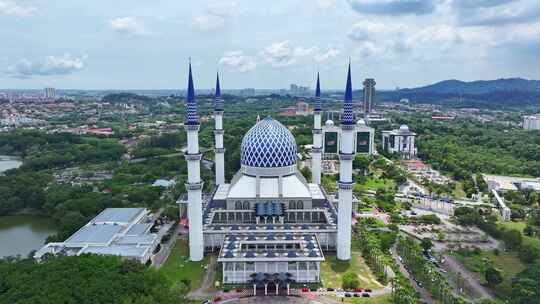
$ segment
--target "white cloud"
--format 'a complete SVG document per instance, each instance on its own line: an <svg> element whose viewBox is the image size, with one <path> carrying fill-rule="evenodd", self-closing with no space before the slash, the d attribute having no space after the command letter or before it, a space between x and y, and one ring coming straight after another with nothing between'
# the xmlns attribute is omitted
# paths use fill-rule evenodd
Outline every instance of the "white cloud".
<svg viewBox="0 0 540 304"><path fill-rule="evenodd" d="M244 55L242 51L232 51L226 53L219 61L219 65L223 66L232 70L240 72L248 72L256 69L257 64L254 58L249 56Z"/></svg>
<svg viewBox="0 0 540 304"><path fill-rule="evenodd" d="M220 29L225 27L227 20L233 16L237 13L238 9L237 3L233 1L221 1L210 3L207 7L205 13L194 17L192 23L193 28L203 31L210 31Z"/></svg>
<svg viewBox="0 0 540 304"><path fill-rule="evenodd" d="M323 62L335 57L337 57L341 52L338 48L333 46L329 46L327 50L324 52L317 52L319 53L315 54L314 59L318 62Z"/></svg>
<svg viewBox="0 0 540 304"><path fill-rule="evenodd" d="M236 2L232 1L217 1L219 2L214 2L209 4L207 8L207 13L212 15L224 17L228 17L232 16L236 14L238 10L238 6Z"/></svg>
<svg viewBox="0 0 540 304"><path fill-rule="evenodd" d="M274 43L266 47L260 54L264 61L268 63L273 67L277 68L290 66L296 63L295 52L294 48L291 44L289 40L280 42ZM303 49L299 49L299 53L303 53L307 52Z"/></svg>
<svg viewBox="0 0 540 304"><path fill-rule="evenodd" d="M35 76L65 75L84 69L87 56L76 57L72 56L68 53L61 56L47 56L42 60L36 61L32 61L25 59L20 60L16 65L9 67L6 73L16 78L27 78Z"/></svg>
<svg viewBox="0 0 540 304"><path fill-rule="evenodd" d="M306 47L302 46L295 46L288 40L285 41L274 43L263 49L260 53L261 59L275 68L282 68L304 63L311 63L313 60L317 62L324 62L339 55L341 52L338 47L330 45L324 50L322 50L317 46Z"/></svg>
<svg viewBox="0 0 540 304"><path fill-rule="evenodd" d="M203 14L205 15L201 15L194 17L193 22L193 27L199 30L206 31L214 30L222 28L225 26L225 19L219 16L212 15L208 14Z"/></svg>
<svg viewBox="0 0 540 304"><path fill-rule="evenodd" d="M347 36L352 40L361 41L372 40L376 40L380 38L384 35L390 35L402 33L405 29L404 25L374 22L365 20L367 21L363 21L355 23L349 31Z"/></svg>
<svg viewBox="0 0 540 304"><path fill-rule="evenodd" d="M328 8L334 6L336 4L337 0L317 0L317 3L319 7L324 8Z"/></svg>
<svg viewBox="0 0 540 304"><path fill-rule="evenodd" d="M11 0L0 0L0 14L6 15L19 16L29 16L36 12L38 8L31 6L27 6L19 4Z"/></svg>
<svg viewBox="0 0 540 304"><path fill-rule="evenodd" d="M115 18L108 21L109 27L120 34L130 36L139 36L151 34L145 27L140 20L134 17L118 17L120 18Z"/></svg>
<svg viewBox="0 0 540 304"><path fill-rule="evenodd" d="M427 15L433 13L436 9L437 0L348 0L352 8L359 13L366 14L396 16L403 15ZM474 1L476 0L469 0Z"/></svg>

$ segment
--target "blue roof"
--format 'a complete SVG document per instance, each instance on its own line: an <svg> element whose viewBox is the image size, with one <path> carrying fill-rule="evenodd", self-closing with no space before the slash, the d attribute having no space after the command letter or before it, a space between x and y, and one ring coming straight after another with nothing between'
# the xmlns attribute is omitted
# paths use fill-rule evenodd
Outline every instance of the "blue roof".
<svg viewBox="0 0 540 304"><path fill-rule="evenodd" d="M314 249L317 247L311 242L309 242L306 246L306 248L310 249Z"/></svg>
<svg viewBox="0 0 540 304"><path fill-rule="evenodd" d="M275 238L274 234L271 233L266 236L266 240L275 240Z"/></svg>
<svg viewBox="0 0 540 304"><path fill-rule="evenodd" d="M288 250L287 257L291 258L298 257L298 254L294 251L289 251Z"/></svg>
<svg viewBox="0 0 540 304"><path fill-rule="evenodd" d="M294 236L292 234L288 234L285 236L285 240L294 240Z"/></svg>
<svg viewBox="0 0 540 304"><path fill-rule="evenodd" d="M316 251L312 250L310 251L308 256L311 257L318 257L318 255Z"/></svg>
<svg viewBox="0 0 540 304"><path fill-rule="evenodd" d="M253 258L255 257L255 253L252 251L248 251L245 255L246 258Z"/></svg>
<svg viewBox="0 0 540 304"><path fill-rule="evenodd" d="M189 64L189 69L188 86L186 104L186 120L185 125L199 125L199 117L197 111L197 104L195 98L195 92L193 82L192 72L191 65L191 61Z"/></svg>
<svg viewBox="0 0 540 304"><path fill-rule="evenodd" d="M226 248L231 250L236 248L236 247L235 243L232 242L228 244Z"/></svg>
<svg viewBox="0 0 540 304"><path fill-rule="evenodd" d="M256 203L255 207L256 215L257 216L279 216L283 215L283 208L281 203L274 201L270 201L272 202L264 202ZM273 229L273 225L272 228L268 228L270 225L266 228L269 229Z"/></svg>
<svg viewBox="0 0 540 304"><path fill-rule="evenodd" d="M283 167L295 165L297 160L297 148L295 138L287 128L277 121L269 117L267 117L251 128L244 137L241 146L241 163L246 166L267 168L278 167Z"/></svg>
<svg viewBox="0 0 540 304"><path fill-rule="evenodd" d="M312 240L312 236L308 235L305 235L304 238L305 241L311 241Z"/></svg>
<svg viewBox="0 0 540 304"><path fill-rule="evenodd" d="M247 239L248 241L252 241L256 240L256 238L255 234L252 234L248 235Z"/></svg>
<svg viewBox="0 0 540 304"><path fill-rule="evenodd" d="M349 63L347 78L347 82L346 87L344 101L343 106L343 110L341 119L341 123L345 125L350 125L354 124L353 117L353 112L352 93L352 89L351 68L351 64Z"/></svg>
<svg viewBox="0 0 540 304"><path fill-rule="evenodd" d="M314 110L316 111L320 111L322 107L321 102L321 98L320 84L319 73L317 73L317 81L316 86L315 97Z"/></svg>
<svg viewBox="0 0 540 304"><path fill-rule="evenodd" d="M214 110L217 111L223 111L224 107L223 99L222 99L221 95L220 82L219 78L219 74L218 72L216 79L215 99L214 102Z"/></svg>
<svg viewBox="0 0 540 304"><path fill-rule="evenodd" d="M266 255L266 257L276 257L276 253L272 251L268 251Z"/></svg>

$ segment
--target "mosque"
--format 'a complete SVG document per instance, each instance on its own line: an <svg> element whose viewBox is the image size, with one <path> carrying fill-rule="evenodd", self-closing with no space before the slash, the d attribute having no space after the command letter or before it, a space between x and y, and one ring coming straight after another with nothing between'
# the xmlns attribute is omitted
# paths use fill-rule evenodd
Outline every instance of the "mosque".
<svg viewBox="0 0 540 304"><path fill-rule="evenodd" d="M297 168L297 145L291 132L278 121L270 117L260 120L245 134L241 146L241 168L227 184L224 175L223 117L224 109L218 76L216 83L214 108L215 124L215 171L216 187L207 200L203 200L202 192L203 184L200 175L200 163L202 155L199 150L198 133L200 125L190 64L187 95L185 128L187 132L188 147L185 155L188 165L187 197L189 225L189 251L191 261L201 261L205 253L218 251L218 260L223 270L222 283L252 284L255 292L263 286L267 294L269 288L277 293L288 287L291 282L306 283L320 281L320 263L325 260L325 252L337 252L338 260L349 260L351 256L352 194L352 164L356 151L355 145L357 131L366 127L353 121L353 108L350 63L341 117L339 153L340 165L337 206L329 197L320 184L321 180L321 157L323 153L323 127L321 123L321 111L320 82L318 76L315 95L312 161L313 182L307 181ZM326 125L334 125L330 120Z"/></svg>

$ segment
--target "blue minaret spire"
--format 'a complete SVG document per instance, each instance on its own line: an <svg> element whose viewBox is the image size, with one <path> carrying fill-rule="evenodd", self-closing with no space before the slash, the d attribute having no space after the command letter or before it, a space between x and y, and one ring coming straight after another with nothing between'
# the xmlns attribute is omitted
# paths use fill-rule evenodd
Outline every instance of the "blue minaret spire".
<svg viewBox="0 0 540 304"><path fill-rule="evenodd" d="M221 95L220 82L219 77L219 73L217 73L216 82L215 94L214 105L214 111L223 111L224 109L223 99L222 99Z"/></svg>
<svg viewBox="0 0 540 304"><path fill-rule="evenodd" d="M188 89L187 89L186 112L186 125L199 125L199 117L197 111L197 104L195 98L195 92L193 82L191 63L190 59L189 66Z"/></svg>
<svg viewBox="0 0 540 304"><path fill-rule="evenodd" d="M347 81L344 100L343 107L343 111L341 119L341 123L345 125L350 125L354 124L353 119L353 113L352 90L351 69L351 65L349 61L347 80Z"/></svg>
<svg viewBox="0 0 540 304"><path fill-rule="evenodd" d="M321 111L322 106L321 103L321 99L320 82L319 73L317 73L317 81L316 85L315 98L314 111Z"/></svg>

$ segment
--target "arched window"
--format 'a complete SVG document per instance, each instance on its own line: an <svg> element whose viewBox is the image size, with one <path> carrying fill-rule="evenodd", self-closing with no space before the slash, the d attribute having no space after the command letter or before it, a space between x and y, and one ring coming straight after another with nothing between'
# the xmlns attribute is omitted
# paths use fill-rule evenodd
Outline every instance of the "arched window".
<svg viewBox="0 0 540 304"><path fill-rule="evenodd" d="M250 205L249 201L244 201L243 205L243 209L245 210L249 210L250 209Z"/></svg>
<svg viewBox="0 0 540 304"><path fill-rule="evenodd" d="M296 209L296 202L294 201L290 201L289 204L289 209Z"/></svg>
<svg viewBox="0 0 540 304"><path fill-rule="evenodd" d="M235 204L235 210L241 210L242 208L242 202L240 201L236 201Z"/></svg>
<svg viewBox="0 0 540 304"><path fill-rule="evenodd" d="M303 201L298 201L297 204L297 209L304 209L303 205Z"/></svg>

